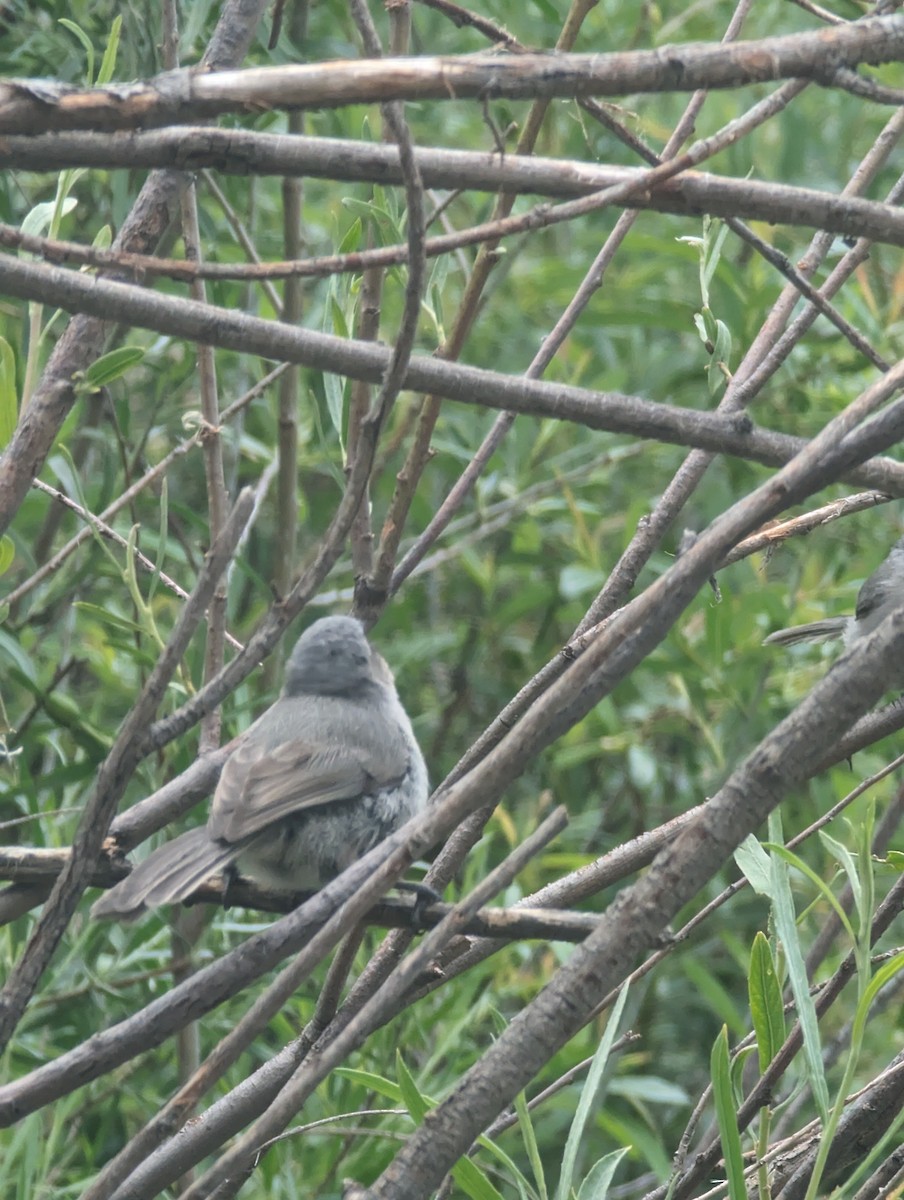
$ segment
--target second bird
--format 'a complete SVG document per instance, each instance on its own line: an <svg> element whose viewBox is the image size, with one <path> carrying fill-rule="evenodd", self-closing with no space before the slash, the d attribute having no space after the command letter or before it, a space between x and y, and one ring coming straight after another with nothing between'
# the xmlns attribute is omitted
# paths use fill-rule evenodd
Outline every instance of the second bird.
<svg viewBox="0 0 904 1200"><path fill-rule="evenodd" d="M846 646L873 631L885 617L904 603L904 536L893 545L886 558L864 582L858 594L854 616L839 616L776 631L764 639L764 644L790 645L805 641L843 637Z"/></svg>

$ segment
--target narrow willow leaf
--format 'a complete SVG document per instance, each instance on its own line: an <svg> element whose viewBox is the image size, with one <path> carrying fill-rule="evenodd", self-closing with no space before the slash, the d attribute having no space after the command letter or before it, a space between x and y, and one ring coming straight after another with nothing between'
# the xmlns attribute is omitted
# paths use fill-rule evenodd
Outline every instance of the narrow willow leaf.
<svg viewBox="0 0 904 1200"><path fill-rule="evenodd" d="M904 969L904 952L900 952L875 972L858 1003L853 1025L852 1040L858 1040L862 1039L871 1005L882 988L896 975Z"/></svg>
<svg viewBox="0 0 904 1200"><path fill-rule="evenodd" d="M757 894L771 899L771 885L770 862L769 857L763 849L758 840L752 835L748 836L734 852L734 857L736 864Z"/></svg>
<svg viewBox="0 0 904 1200"><path fill-rule="evenodd" d="M34 205L22 222L21 229L23 233L31 235L42 236L52 224L57 204L53 201L44 201ZM66 216L76 207L76 199L69 197L62 202L60 216ZM28 253L20 250L20 255Z"/></svg>
<svg viewBox="0 0 904 1200"><path fill-rule="evenodd" d="M93 44L87 33L75 22L67 18L60 18L59 23L77 38L85 51L87 63L86 76L86 81L89 87L94 83L94 63L95 57Z"/></svg>
<svg viewBox="0 0 904 1200"><path fill-rule="evenodd" d="M503 1200L503 1196L495 1187L472 1159L463 1156L451 1171L451 1173L456 1183L463 1193L473 1200Z"/></svg>
<svg viewBox="0 0 904 1200"><path fill-rule="evenodd" d="M538 1194L542 1200L547 1200L547 1191L542 1161L537 1143L535 1132L528 1108L526 1097L523 1091L517 1094L515 1098L515 1108L518 1118L519 1125L533 1174Z"/></svg>
<svg viewBox="0 0 904 1200"><path fill-rule="evenodd" d="M504 1200L501 1195L474 1161L466 1156L457 1162L451 1173L461 1191L474 1200ZM420 1125L429 1109L433 1106L433 1102L421 1092L403 1059L401 1053L397 1052L396 1062L399 1085L402 1100L416 1124Z"/></svg>
<svg viewBox="0 0 904 1200"><path fill-rule="evenodd" d="M593 1165L582 1183L578 1195L578 1200L606 1200L611 1182L618 1166L622 1159L628 1152L628 1146L611 1152L600 1159Z"/></svg>
<svg viewBox="0 0 904 1200"><path fill-rule="evenodd" d="M803 952L800 944L785 855L774 852L771 856L772 903L776 929L783 947L790 982L802 1031L804 1055L808 1080L823 1127L828 1119L829 1097L822 1057L820 1033L813 998L810 992ZM769 818L769 834L772 844L779 845L783 842L780 816L774 811Z"/></svg>
<svg viewBox="0 0 904 1200"><path fill-rule="evenodd" d="M768 940L761 931L756 934L751 952L748 980L749 1001L757 1043L760 1072L764 1071L785 1040L785 1025L781 989L778 982L775 964Z"/></svg>
<svg viewBox="0 0 904 1200"><path fill-rule="evenodd" d="M430 1107L428 1100L422 1094L402 1057L401 1052L396 1053L396 1062L399 1085L402 1100L416 1124L420 1124Z"/></svg>
<svg viewBox="0 0 904 1200"><path fill-rule="evenodd" d="M0 537L0 575L4 574L9 568L12 563L15 556L15 547L13 541L5 534Z"/></svg>
<svg viewBox="0 0 904 1200"><path fill-rule="evenodd" d="M113 21L110 29L110 33L98 73L97 81L98 85L106 85L112 80L121 37L122 21L122 16L118 15Z"/></svg>
<svg viewBox="0 0 904 1200"><path fill-rule="evenodd" d="M711 1073L716 1114L725 1165L730 1200L748 1200L744 1179L742 1147L737 1121L731 1077L727 1026L723 1026L715 1041L711 1054Z"/></svg>
<svg viewBox="0 0 904 1200"><path fill-rule="evenodd" d="M0 451L9 443L15 430L18 418L18 393L16 383L16 367L15 356L12 346L4 338L0 337Z"/></svg>
<svg viewBox="0 0 904 1200"><path fill-rule="evenodd" d="M792 851L783 845L766 842L766 847L808 878L813 884L833 910L853 943L857 939L847 914L841 906L830 887L808 864Z"/></svg>
<svg viewBox="0 0 904 1200"><path fill-rule="evenodd" d="M98 358L86 369L83 375L84 386L93 391L100 389L125 374L128 369L142 360L145 353L140 347L120 347Z"/></svg>
<svg viewBox="0 0 904 1200"><path fill-rule="evenodd" d="M557 1200L566 1200L570 1196L579 1146L593 1106L597 1102L600 1086L627 997L628 989L626 984L621 990L611 1010L604 1034L595 1053L577 1108L566 1143L561 1173L556 1195Z"/></svg>
<svg viewBox="0 0 904 1200"><path fill-rule="evenodd" d="M371 1090L395 1103L401 1102L402 1094L399 1084L381 1075L360 1069L342 1066L336 1069L335 1074L340 1077L350 1080L367 1089Z"/></svg>
<svg viewBox="0 0 904 1200"><path fill-rule="evenodd" d="M848 879L855 905L862 921L863 915L863 897L860 876L856 862L847 847L830 835L824 830L820 830L818 835L822 843L837 860L843 868Z"/></svg>

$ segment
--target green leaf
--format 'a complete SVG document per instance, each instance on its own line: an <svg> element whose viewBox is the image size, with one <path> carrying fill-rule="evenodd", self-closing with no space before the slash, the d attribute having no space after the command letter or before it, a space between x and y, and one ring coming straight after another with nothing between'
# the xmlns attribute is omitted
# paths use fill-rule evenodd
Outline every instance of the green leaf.
<svg viewBox="0 0 904 1200"><path fill-rule="evenodd" d="M756 934L751 951L748 984L750 1006L757 1043L760 1071L764 1071L785 1040L785 1024L781 989L777 977L776 967L768 940L761 931Z"/></svg>
<svg viewBox="0 0 904 1200"><path fill-rule="evenodd" d="M852 1042L857 1045L862 1038L871 1005L880 991L900 972L904 969L904 952L900 952L887 962L882 965L875 973L864 990L863 994L858 1003L852 1029Z"/></svg>
<svg viewBox="0 0 904 1200"><path fill-rule="evenodd" d="M93 617L100 623L131 634L143 632L143 626L105 607L85 601L76 601L73 607Z"/></svg>
<svg viewBox="0 0 904 1200"><path fill-rule="evenodd" d="M774 854L779 856L810 880L833 910L853 943L856 943L856 936L847 914L842 907L828 885L808 864L784 845L768 842L764 846Z"/></svg>
<svg viewBox="0 0 904 1200"><path fill-rule="evenodd" d="M23 233L35 236L43 236L50 226L57 208L57 201L46 201L35 204L22 221L21 228ZM67 215L76 208L77 204L75 198L69 197L62 201L60 216ZM23 250L22 254L27 254Z"/></svg>
<svg viewBox="0 0 904 1200"><path fill-rule="evenodd" d="M331 296L330 311L332 315L333 328L333 332L339 336L345 338L349 337L349 329L344 310L339 302L338 293L335 289Z"/></svg>
<svg viewBox="0 0 904 1200"><path fill-rule="evenodd" d="M401 1098L416 1124L420 1125L431 1105L419 1090L413 1077L408 1070L400 1051L396 1052L396 1062Z"/></svg>
<svg viewBox="0 0 904 1200"><path fill-rule="evenodd" d="M560 1177L556 1195L557 1200L567 1200L571 1193L578 1151L593 1105L598 1102L601 1083L629 990L626 982L622 987L609 1015L604 1034L594 1054L588 1076L583 1088L565 1146Z"/></svg>
<svg viewBox="0 0 904 1200"><path fill-rule="evenodd" d="M703 274L703 283L704 289L708 294L708 289L721 257L722 250L729 230L727 225L716 219L705 215L704 220L704 233L706 248L704 253L705 263Z"/></svg>
<svg viewBox="0 0 904 1200"><path fill-rule="evenodd" d="M525 1094L522 1090L516 1095L514 1103L519 1125L539 1196L542 1200L546 1200L548 1194L542 1162L537 1142L535 1130L530 1115Z"/></svg>
<svg viewBox="0 0 904 1200"><path fill-rule="evenodd" d="M747 1060L754 1053L755 1049L753 1045L736 1050L731 1059L731 1080L735 1098L738 1104L744 1093L744 1074Z"/></svg>
<svg viewBox="0 0 904 1200"><path fill-rule="evenodd" d="M515 1163L499 1146L484 1135L480 1135L477 1140L479 1146L496 1159L505 1169L518 1188L519 1194L524 1200L533 1195L527 1180Z"/></svg>
<svg viewBox="0 0 904 1200"><path fill-rule="evenodd" d="M558 24L561 20L562 14L550 0L531 0L534 5L544 16L549 21Z"/></svg>
<svg viewBox="0 0 904 1200"><path fill-rule="evenodd" d="M92 241L92 248L102 250L108 250L112 244L113 236L112 228L108 223L98 230Z"/></svg>
<svg viewBox="0 0 904 1200"><path fill-rule="evenodd" d="M855 905L862 921L864 915L863 910L863 897L860 877L858 869L853 857L847 847L823 830L819 830L819 836L821 841L842 866L848 879Z"/></svg>
<svg viewBox="0 0 904 1200"><path fill-rule="evenodd" d="M0 658L5 658L17 668L23 677L32 683L36 681L37 671L34 663L17 639L0 629ZM4 668L0 673L4 676L9 672Z"/></svg>
<svg viewBox="0 0 904 1200"><path fill-rule="evenodd" d="M158 540L153 573L148 590L149 600L155 595L165 560L169 543L168 537L169 507L169 486L165 476L161 486L159 499L160 511L160 527L158 533Z"/></svg>
<svg viewBox="0 0 904 1200"><path fill-rule="evenodd" d="M585 595L595 595L599 590L604 579L604 575L601 571L578 564L573 564L563 568L559 577L559 587L563 600L570 600L577 599Z"/></svg>
<svg viewBox="0 0 904 1200"><path fill-rule="evenodd" d="M694 322L701 340L707 348L715 344L717 334L716 321L708 307L695 314Z"/></svg>
<svg viewBox="0 0 904 1200"><path fill-rule="evenodd" d="M15 354L12 347L6 339L0 337L0 449L4 448L12 438L18 419L18 391L16 381L16 369Z"/></svg>
<svg viewBox="0 0 904 1200"><path fill-rule="evenodd" d="M100 759L107 753L112 743L112 738L109 734L89 723L85 718L83 710L74 699L59 692L46 692L35 682L15 671L15 676L36 698L53 721L68 730L75 741L94 759Z"/></svg>
<svg viewBox="0 0 904 1200"><path fill-rule="evenodd" d="M804 958L799 940L787 868L782 854L774 852L771 856L771 883L775 926L782 943L790 982L802 1031L804 1055L808 1079L822 1124L827 1120L829 1105L828 1089L823 1066L819 1028L813 998L810 993ZM780 815L774 811L769 817L769 832L772 843L778 846L782 841Z"/></svg>
<svg viewBox="0 0 904 1200"><path fill-rule="evenodd" d="M122 16L118 14L111 24L110 33L98 73L97 84L106 85L112 79L121 37L122 21Z"/></svg>
<svg viewBox="0 0 904 1200"><path fill-rule="evenodd" d="M460 1189L473 1200L504 1200L502 1195L489 1180L473 1160L467 1157L462 1157L452 1169L451 1174Z"/></svg>
<svg viewBox="0 0 904 1200"><path fill-rule="evenodd" d="M342 379L331 373L325 373L323 377L324 389L331 423L339 436L341 443L343 438L343 427L345 403L345 389Z"/></svg>
<svg viewBox="0 0 904 1200"><path fill-rule="evenodd" d="M375 232L380 235L377 239L380 244L393 244L404 240L403 232L396 216L391 210L392 194L375 186L373 201L363 201L353 197L344 197L342 201L343 206L360 216L364 222L375 228Z"/></svg>
<svg viewBox="0 0 904 1200"><path fill-rule="evenodd" d="M713 1045L710 1063L716 1114L726 1171L730 1200L748 1200L744 1178L742 1146L737 1121L733 1089L731 1081L727 1026L723 1026Z"/></svg>
<svg viewBox="0 0 904 1200"><path fill-rule="evenodd" d="M578 1192L578 1200L606 1200L610 1185L618 1166L628 1151L629 1147L623 1147L609 1153L595 1163L585 1177Z"/></svg>
<svg viewBox="0 0 904 1200"><path fill-rule="evenodd" d="M726 324L721 320L716 320L715 325L715 332L713 357L715 361L728 364L731 356L732 342L732 336Z"/></svg>
<svg viewBox="0 0 904 1200"><path fill-rule="evenodd" d="M692 1106L693 1102L686 1088L671 1080L656 1076L630 1073L630 1075L618 1076L612 1079L608 1086L608 1094L622 1096L634 1103L643 1105Z"/></svg>
<svg viewBox="0 0 904 1200"><path fill-rule="evenodd" d="M72 20L65 18L60 18L59 23L76 37L84 48L87 62L86 75L86 82L90 87L94 82L94 59L95 55L93 43L83 29Z"/></svg>
<svg viewBox="0 0 904 1200"><path fill-rule="evenodd" d="M342 254L352 253L359 249L362 241L363 226L360 217L356 217L341 240L337 249L337 253Z"/></svg>
<svg viewBox="0 0 904 1200"><path fill-rule="evenodd" d="M395 1103L400 1103L402 1099L402 1092L398 1083L378 1074L355 1068L343 1067L336 1067L335 1074L359 1084L367 1090L371 1090Z"/></svg>
<svg viewBox="0 0 904 1200"><path fill-rule="evenodd" d="M734 852L735 862L751 886L757 894L772 899L772 888L770 861L768 854L764 851L758 840L753 835L749 835Z"/></svg>
<svg viewBox="0 0 904 1200"><path fill-rule="evenodd" d="M138 347L121 347L103 355L92 363L83 374L84 390L96 391L125 374L128 369L141 361L145 355L145 351Z"/></svg>
<svg viewBox="0 0 904 1200"><path fill-rule="evenodd" d="M15 556L15 547L13 542L9 536L4 534L0 538L0 575L4 574L9 568L12 563Z"/></svg>

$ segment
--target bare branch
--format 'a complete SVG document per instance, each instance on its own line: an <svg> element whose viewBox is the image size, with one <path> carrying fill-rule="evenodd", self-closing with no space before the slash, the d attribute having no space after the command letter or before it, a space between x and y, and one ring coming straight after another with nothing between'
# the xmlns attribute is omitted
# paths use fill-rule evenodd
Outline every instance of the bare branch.
<svg viewBox="0 0 904 1200"><path fill-rule="evenodd" d="M788 185L688 171L645 192L646 169L575 161L535 158L420 147L413 152L425 187L541 194L552 198L589 197L611 187L631 196L631 207L698 217L700 213L815 227L845 236L860 236L904 246L904 216L894 206ZM95 134L56 135L46 139L6 138L0 149L0 166L36 170L52 170L81 165L112 169L118 166L182 165L186 169L213 168L225 174L311 175L327 179L401 184L403 180L396 147L345 140L202 129L136 133L112 140ZM617 202L607 197L602 201L540 208L521 216L495 221L446 241L435 239L437 247L448 248L539 227L559 220L571 220L599 205ZM360 269L361 261L349 255L350 269ZM326 264L312 267L310 273L325 273ZM135 258L135 270L143 269L144 259ZM388 256L400 253L391 247L381 252Z"/></svg>
<svg viewBox="0 0 904 1200"><path fill-rule="evenodd" d="M208 75L187 69L160 75L150 82L79 89L45 81L5 80L0 85L0 133L82 129L115 130L179 123L252 108L314 108L400 100L616 96L630 93L725 88L803 76L828 86L859 87L844 68L898 61L904 56L904 19L894 15L869 18L823 30L724 45L692 44L656 50L594 54L428 57L264 67ZM880 102L900 102L873 88L869 97Z"/></svg>

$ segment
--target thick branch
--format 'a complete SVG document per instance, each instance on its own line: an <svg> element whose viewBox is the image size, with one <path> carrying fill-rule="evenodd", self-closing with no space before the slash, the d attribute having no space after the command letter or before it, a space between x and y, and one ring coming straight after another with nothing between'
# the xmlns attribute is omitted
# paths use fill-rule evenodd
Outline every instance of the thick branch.
<svg viewBox="0 0 904 1200"><path fill-rule="evenodd" d="M716 46L706 43L666 46L656 50L590 54L478 55L342 61L225 71L210 75L191 70L170 71L148 82L79 89L46 81L8 80L0 84L0 133L24 133L86 128L112 130L165 125L249 110L334 107L394 100L426 100L568 98L735 87L802 76L827 85L857 86L844 68L898 61L904 56L904 18L894 15L866 19L818 31ZM887 98L874 89L873 99Z"/></svg>
<svg viewBox="0 0 904 1200"><path fill-rule="evenodd" d="M778 183L725 177L689 169L647 191L641 187L648 169L569 160L418 147L413 153L425 187L530 193L556 198L583 197L607 188L639 184L630 197L630 207L697 217L702 213L818 228L844 236L867 237L874 241L904 246L904 215L897 207L852 196L840 197L823 191ZM80 165L103 169L122 167L170 167L193 171L208 167L224 174L300 176L395 185L404 182L396 146L330 138L297 137L232 130L190 128L131 133L115 139L92 133L5 138L0 146L0 167L52 171ZM555 220L556 212L540 210L532 217L511 218L497 230L497 236ZM391 261L401 261L399 247L384 250ZM463 234L455 236L455 245L466 241Z"/></svg>
<svg viewBox="0 0 904 1200"><path fill-rule="evenodd" d="M8 295L54 303L65 309L116 318L170 335L335 372L377 383L382 382L392 355L388 349L255 318L240 312L148 292L138 287L6 257L0 260L0 286ZM681 409L615 393L595 393L588 390L504 376L497 373L415 356L410 361L404 378L405 387L491 408L570 421L589 427L717 451L775 466L787 462L807 444L804 440L752 427L747 419L726 418L696 410ZM17 451L27 423L20 427L0 461L0 533L8 526L24 494ZM904 467L889 460L880 460L846 473L843 478L894 495L904 494Z"/></svg>

